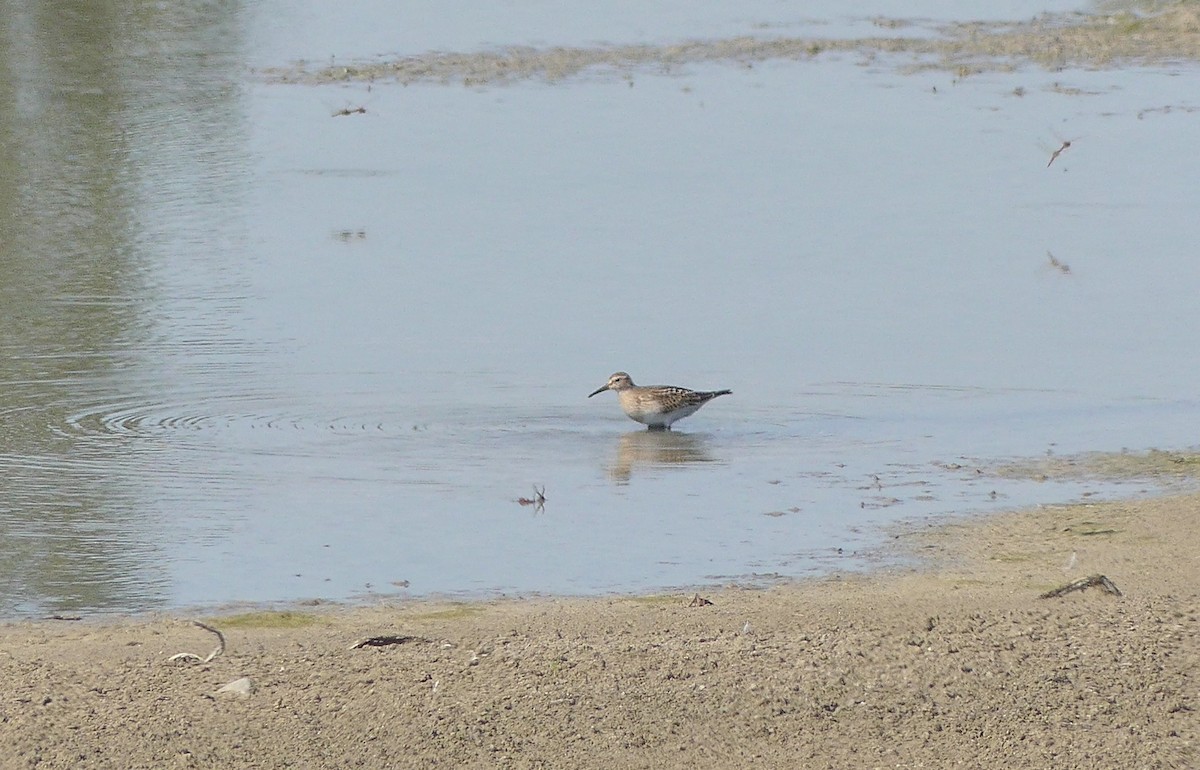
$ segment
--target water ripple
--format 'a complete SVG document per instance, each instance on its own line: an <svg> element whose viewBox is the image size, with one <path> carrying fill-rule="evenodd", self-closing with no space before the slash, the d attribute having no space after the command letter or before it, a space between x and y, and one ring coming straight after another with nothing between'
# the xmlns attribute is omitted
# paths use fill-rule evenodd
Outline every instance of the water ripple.
<svg viewBox="0 0 1200 770"><path fill-rule="evenodd" d="M355 415L351 414L324 419L314 416L301 404L293 404L294 410L280 411L281 399L271 393L244 393L207 399L159 401L145 395L73 406L60 425L51 425L50 429L56 434L67 438L116 436L121 437L154 437L178 433L224 430L319 431L341 434L386 433L393 429L377 416Z"/></svg>

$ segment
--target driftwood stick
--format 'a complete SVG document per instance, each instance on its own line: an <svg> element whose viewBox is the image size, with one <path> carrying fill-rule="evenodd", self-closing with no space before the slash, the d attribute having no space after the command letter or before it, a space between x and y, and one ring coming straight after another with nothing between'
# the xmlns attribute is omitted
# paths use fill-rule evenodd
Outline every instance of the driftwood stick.
<svg viewBox="0 0 1200 770"><path fill-rule="evenodd" d="M183 661L205 663L209 663L216 657L224 653L226 646L226 642L222 633L215 628L200 621L193 620L192 624L216 635L219 642L218 646L206 657L202 658L198 655L193 653L185 652L178 653L169 657L168 662Z"/></svg>
<svg viewBox="0 0 1200 770"><path fill-rule="evenodd" d="M1043 599L1052 598L1057 598L1074 591L1081 591L1094 586L1099 586L1107 593L1118 596L1124 595L1111 580L1100 573L1083 578L1079 579L1058 588L1043 593L1038 597Z"/></svg>

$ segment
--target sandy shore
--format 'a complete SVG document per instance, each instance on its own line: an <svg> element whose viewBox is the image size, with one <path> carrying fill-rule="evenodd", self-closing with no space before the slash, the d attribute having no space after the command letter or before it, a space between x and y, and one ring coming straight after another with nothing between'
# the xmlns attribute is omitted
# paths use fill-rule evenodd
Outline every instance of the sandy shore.
<svg viewBox="0 0 1200 770"><path fill-rule="evenodd" d="M1048 508L898 535L897 545L923 555L925 566L899 573L826 579L766 590L727 589L704 594L710 605L690 606L691 595L575 600L542 599L461 604L417 602L357 609L313 609L204 619L227 637L226 651L208 663L168 662L179 651L208 655L217 637L179 617L101 623L48 621L0 625L0 739L2 768L145 768L550 767L1129 768L1195 767L1200 666L1198 496L1137 502ZM1125 595L1115 596L1094 588L1044 600L1038 595L1077 578L1104 573ZM249 695L218 693L219 687L246 676L253 685ZM351 649L355 641L374 636L395 636L392 644Z"/></svg>

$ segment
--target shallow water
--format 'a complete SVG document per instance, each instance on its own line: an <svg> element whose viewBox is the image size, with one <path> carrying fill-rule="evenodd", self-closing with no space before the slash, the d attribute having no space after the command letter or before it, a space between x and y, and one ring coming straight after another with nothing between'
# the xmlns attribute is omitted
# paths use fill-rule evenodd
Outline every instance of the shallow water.
<svg viewBox="0 0 1200 770"><path fill-rule="evenodd" d="M643 14L622 3L496 19L414 4L389 45L390 3L342 13L257 4L133 19L104 3L65 21L12 5L5 31L3 221L0 480L0 615L144 610L241 601L360 598L378 593L612 592L864 568L887 522L1142 490L1084 481L1054 484L1000 478L989 471L1005 457L1194 445L1196 360L1187 354L1198 319L1192 109L1184 69L990 73L958 81L949 73L901 74L883 59L865 65L851 55L752 66L701 64L680 72L476 88L448 85L309 87L266 84L247 69L302 57L547 43L669 41L806 24L840 35L878 14L918 13L881 4L853 16L811 5L799 20L770 4ZM611 394L585 398L618 368L642 381L734 390L662 436L623 418ZM544 509L517 503L544 485ZM1067 138L1077 140L1047 169L1050 152Z"/></svg>

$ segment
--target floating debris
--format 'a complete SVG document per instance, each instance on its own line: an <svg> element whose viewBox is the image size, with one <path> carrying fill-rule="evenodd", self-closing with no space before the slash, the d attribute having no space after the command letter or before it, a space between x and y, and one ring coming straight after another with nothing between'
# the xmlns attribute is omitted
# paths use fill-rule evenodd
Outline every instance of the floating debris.
<svg viewBox="0 0 1200 770"><path fill-rule="evenodd" d="M522 506L535 506L535 512L540 513L544 511L546 501L545 492L545 487L543 486L539 489L536 485L533 487L534 493L534 498L529 498L521 497L517 499L518 504Z"/></svg>
<svg viewBox="0 0 1200 770"><path fill-rule="evenodd" d="M1048 169L1052 163L1066 150L1072 146L1072 140L1063 140L1061 146L1055 150L1053 152L1046 166Z"/></svg>

